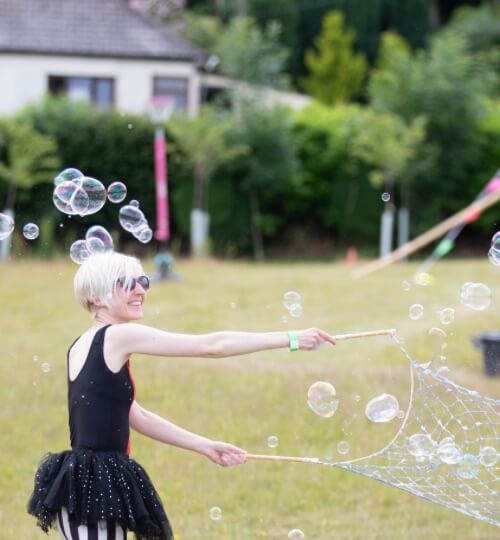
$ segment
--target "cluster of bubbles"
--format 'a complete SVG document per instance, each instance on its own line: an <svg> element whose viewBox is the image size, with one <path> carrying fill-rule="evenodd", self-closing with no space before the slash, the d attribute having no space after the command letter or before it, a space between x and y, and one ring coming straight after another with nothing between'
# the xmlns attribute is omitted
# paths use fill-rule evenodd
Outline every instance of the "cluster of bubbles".
<svg viewBox="0 0 500 540"><path fill-rule="evenodd" d="M416 457L418 462L424 462L436 458L443 464L457 466L456 475L463 479L470 479L474 478L478 475L481 465L486 468L495 466L499 457L497 450L491 446L486 446L481 448L478 455L463 452L459 445L457 445L452 437L446 437L438 443L432 439L430 435L423 433L418 433L409 437L407 443L407 449L410 454Z"/></svg>
<svg viewBox="0 0 500 540"><path fill-rule="evenodd" d="M107 192L105 186L97 179L90 177L84 176L82 172L74 168L69 168L62 171L54 180L53 203L59 211L68 215L77 215L84 216L93 214L99 211L105 204L107 197Z"/></svg>
<svg viewBox="0 0 500 540"><path fill-rule="evenodd" d="M338 407L339 401L336 397L336 391L334 386L328 382L318 381L313 384L309 387L307 395L307 404L314 413L323 418L329 418L334 415Z"/></svg>
<svg viewBox="0 0 500 540"><path fill-rule="evenodd" d="M14 219L9 215L5 213L0 213L0 240L3 240L10 236L14 230L15 226ZM29 222L23 226L23 236L28 240L35 240L39 235L39 227L34 223Z"/></svg>
<svg viewBox="0 0 500 540"><path fill-rule="evenodd" d="M477 311L481 311L489 307L491 300L491 291L489 287L483 283L465 282L461 288L461 304Z"/></svg>
<svg viewBox="0 0 500 540"><path fill-rule="evenodd" d="M99 225L94 225L87 230L85 237L85 239L78 240L73 243L70 248L70 258L77 264L82 264L89 256L104 253L113 250L113 240L109 232L103 227Z"/></svg>
<svg viewBox="0 0 500 540"><path fill-rule="evenodd" d="M488 257L491 263L496 266L500 266L500 230L492 237L490 249L488 253Z"/></svg>
<svg viewBox="0 0 500 540"><path fill-rule="evenodd" d="M138 201L133 200L119 209L119 222L124 229L132 234L138 240L143 243L149 242L153 238L153 233L146 218L145 218L144 213L140 210Z"/></svg>
<svg viewBox="0 0 500 540"><path fill-rule="evenodd" d="M284 307L288 310L290 316L297 318L301 316L303 312L302 300L301 295L297 292L293 291L289 291L284 294L283 299L283 303Z"/></svg>

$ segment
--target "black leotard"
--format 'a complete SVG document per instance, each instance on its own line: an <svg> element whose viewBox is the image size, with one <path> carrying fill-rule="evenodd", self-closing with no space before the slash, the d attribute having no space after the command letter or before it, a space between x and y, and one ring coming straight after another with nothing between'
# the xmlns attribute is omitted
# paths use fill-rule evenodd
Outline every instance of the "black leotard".
<svg viewBox="0 0 500 540"><path fill-rule="evenodd" d="M130 365L128 360L117 373L112 372L105 363L103 352L104 338L108 325L97 331L92 341L86 361L74 381L70 381L68 372L68 400L70 435L72 449L89 449L103 451L129 452L129 411L135 396L134 384L130 374Z"/></svg>

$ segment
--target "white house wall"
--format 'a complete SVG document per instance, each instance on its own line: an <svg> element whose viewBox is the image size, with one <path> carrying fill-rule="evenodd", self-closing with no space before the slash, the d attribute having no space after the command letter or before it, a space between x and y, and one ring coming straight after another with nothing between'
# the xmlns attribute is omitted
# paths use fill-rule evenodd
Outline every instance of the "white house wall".
<svg viewBox="0 0 500 540"><path fill-rule="evenodd" d="M0 115L12 115L27 104L39 101L48 91L48 75L69 76L99 77L114 78L115 108L122 112L141 114L147 112L148 105L153 93L153 77L161 77L188 78L188 113L191 117L197 114L199 106L200 80L195 65L185 62L177 62L124 59L115 59L43 55L8 54L0 53Z"/></svg>

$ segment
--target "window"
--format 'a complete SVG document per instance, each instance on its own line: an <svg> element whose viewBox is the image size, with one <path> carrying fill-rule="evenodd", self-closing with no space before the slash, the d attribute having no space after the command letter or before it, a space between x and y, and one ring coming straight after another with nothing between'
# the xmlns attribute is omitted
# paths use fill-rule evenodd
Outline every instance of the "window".
<svg viewBox="0 0 500 540"><path fill-rule="evenodd" d="M71 100L92 103L99 108L108 108L113 106L114 98L114 80L110 78L80 77L49 76L48 83L49 92L55 95L65 95Z"/></svg>
<svg viewBox="0 0 500 540"><path fill-rule="evenodd" d="M174 111L187 113L188 85L188 79L182 78L154 77L153 84L153 97L171 97L174 101Z"/></svg>

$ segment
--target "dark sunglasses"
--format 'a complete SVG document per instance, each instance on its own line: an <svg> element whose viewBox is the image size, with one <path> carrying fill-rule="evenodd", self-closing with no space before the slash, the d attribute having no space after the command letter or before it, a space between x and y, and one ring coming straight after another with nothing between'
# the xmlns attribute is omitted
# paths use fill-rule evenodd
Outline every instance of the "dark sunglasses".
<svg viewBox="0 0 500 540"><path fill-rule="evenodd" d="M143 275L136 278L132 278L128 281L125 277L121 277L116 280L116 284L130 291L135 289L137 282L144 290L148 290L150 286L150 281L149 276Z"/></svg>

